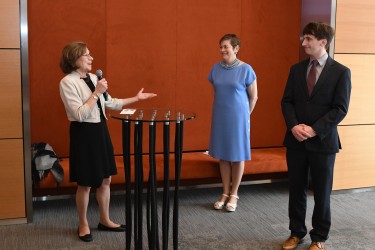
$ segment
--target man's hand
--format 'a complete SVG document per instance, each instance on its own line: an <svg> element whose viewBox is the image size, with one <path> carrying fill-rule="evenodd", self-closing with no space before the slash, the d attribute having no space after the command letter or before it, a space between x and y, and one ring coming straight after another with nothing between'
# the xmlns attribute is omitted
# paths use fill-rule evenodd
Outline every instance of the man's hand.
<svg viewBox="0 0 375 250"><path fill-rule="evenodd" d="M312 127L304 124L301 125L303 125L303 129L306 133L310 135L309 139L310 138L315 137L316 135L316 133Z"/></svg>
<svg viewBox="0 0 375 250"><path fill-rule="evenodd" d="M300 124L295 126L290 130L296 139L300 142L301 142L307 139L315 136L316 134L314 130L311 127L304 124Z"/></svg>

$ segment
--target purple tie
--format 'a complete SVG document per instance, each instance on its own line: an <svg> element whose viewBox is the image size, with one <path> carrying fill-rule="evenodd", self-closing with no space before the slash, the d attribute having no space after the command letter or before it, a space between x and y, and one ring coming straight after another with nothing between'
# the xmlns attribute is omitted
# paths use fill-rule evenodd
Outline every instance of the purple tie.
<svg viewBox="0 0 375 250"><path fill-rule="evenodd" d="M307 83L308 93L310 97L315 85L316 81L316 70L317 60L313 60L311 64L312 64L307 78Z"/></svg>

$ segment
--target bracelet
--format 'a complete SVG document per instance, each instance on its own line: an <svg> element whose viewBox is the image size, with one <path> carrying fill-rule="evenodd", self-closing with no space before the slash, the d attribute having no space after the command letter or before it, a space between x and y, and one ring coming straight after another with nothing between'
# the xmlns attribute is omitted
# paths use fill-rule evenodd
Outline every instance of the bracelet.
<svg viewBox="0 0 375 250"><path fill-rule="evenodd" d="M92 93L92 97L97 101L99 99L97 95L93 94Z"/></svg>

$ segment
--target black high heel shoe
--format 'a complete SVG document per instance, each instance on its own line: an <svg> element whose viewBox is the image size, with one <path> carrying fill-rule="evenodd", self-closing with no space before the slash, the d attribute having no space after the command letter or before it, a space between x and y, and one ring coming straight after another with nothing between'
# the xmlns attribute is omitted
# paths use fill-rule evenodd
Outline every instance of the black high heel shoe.
<svg viewBox="0 0 375 250"><path fill-rule="evenodd" d="M77 231L77 232L79 239L85 242L89 242L93 241L93 237L92 237L91 233L81 236L80 237L79 227Z"/></svg>

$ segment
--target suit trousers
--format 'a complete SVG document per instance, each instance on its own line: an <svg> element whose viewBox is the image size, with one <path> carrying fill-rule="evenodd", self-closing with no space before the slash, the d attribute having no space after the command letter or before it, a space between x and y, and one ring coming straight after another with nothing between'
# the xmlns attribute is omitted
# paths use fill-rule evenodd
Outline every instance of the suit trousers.
<svg viewBox="0 0 375 250"><path fill-rule="evenodd" d="M307 233L307 229L305 224L307 199L306 193L308 188L308 178L310 169L311 180L314 196L314 206L312 218L312 225L313 229L310 232L311 241L323 242L327 240L331 224L330 197L333 179L333 172L336 155L336 153L321 153L304 150L299 150L287 148L286 158L288 167L289 189L289 216L290 222L289 227L292 236L296 236L302 239Z"/></svg>

